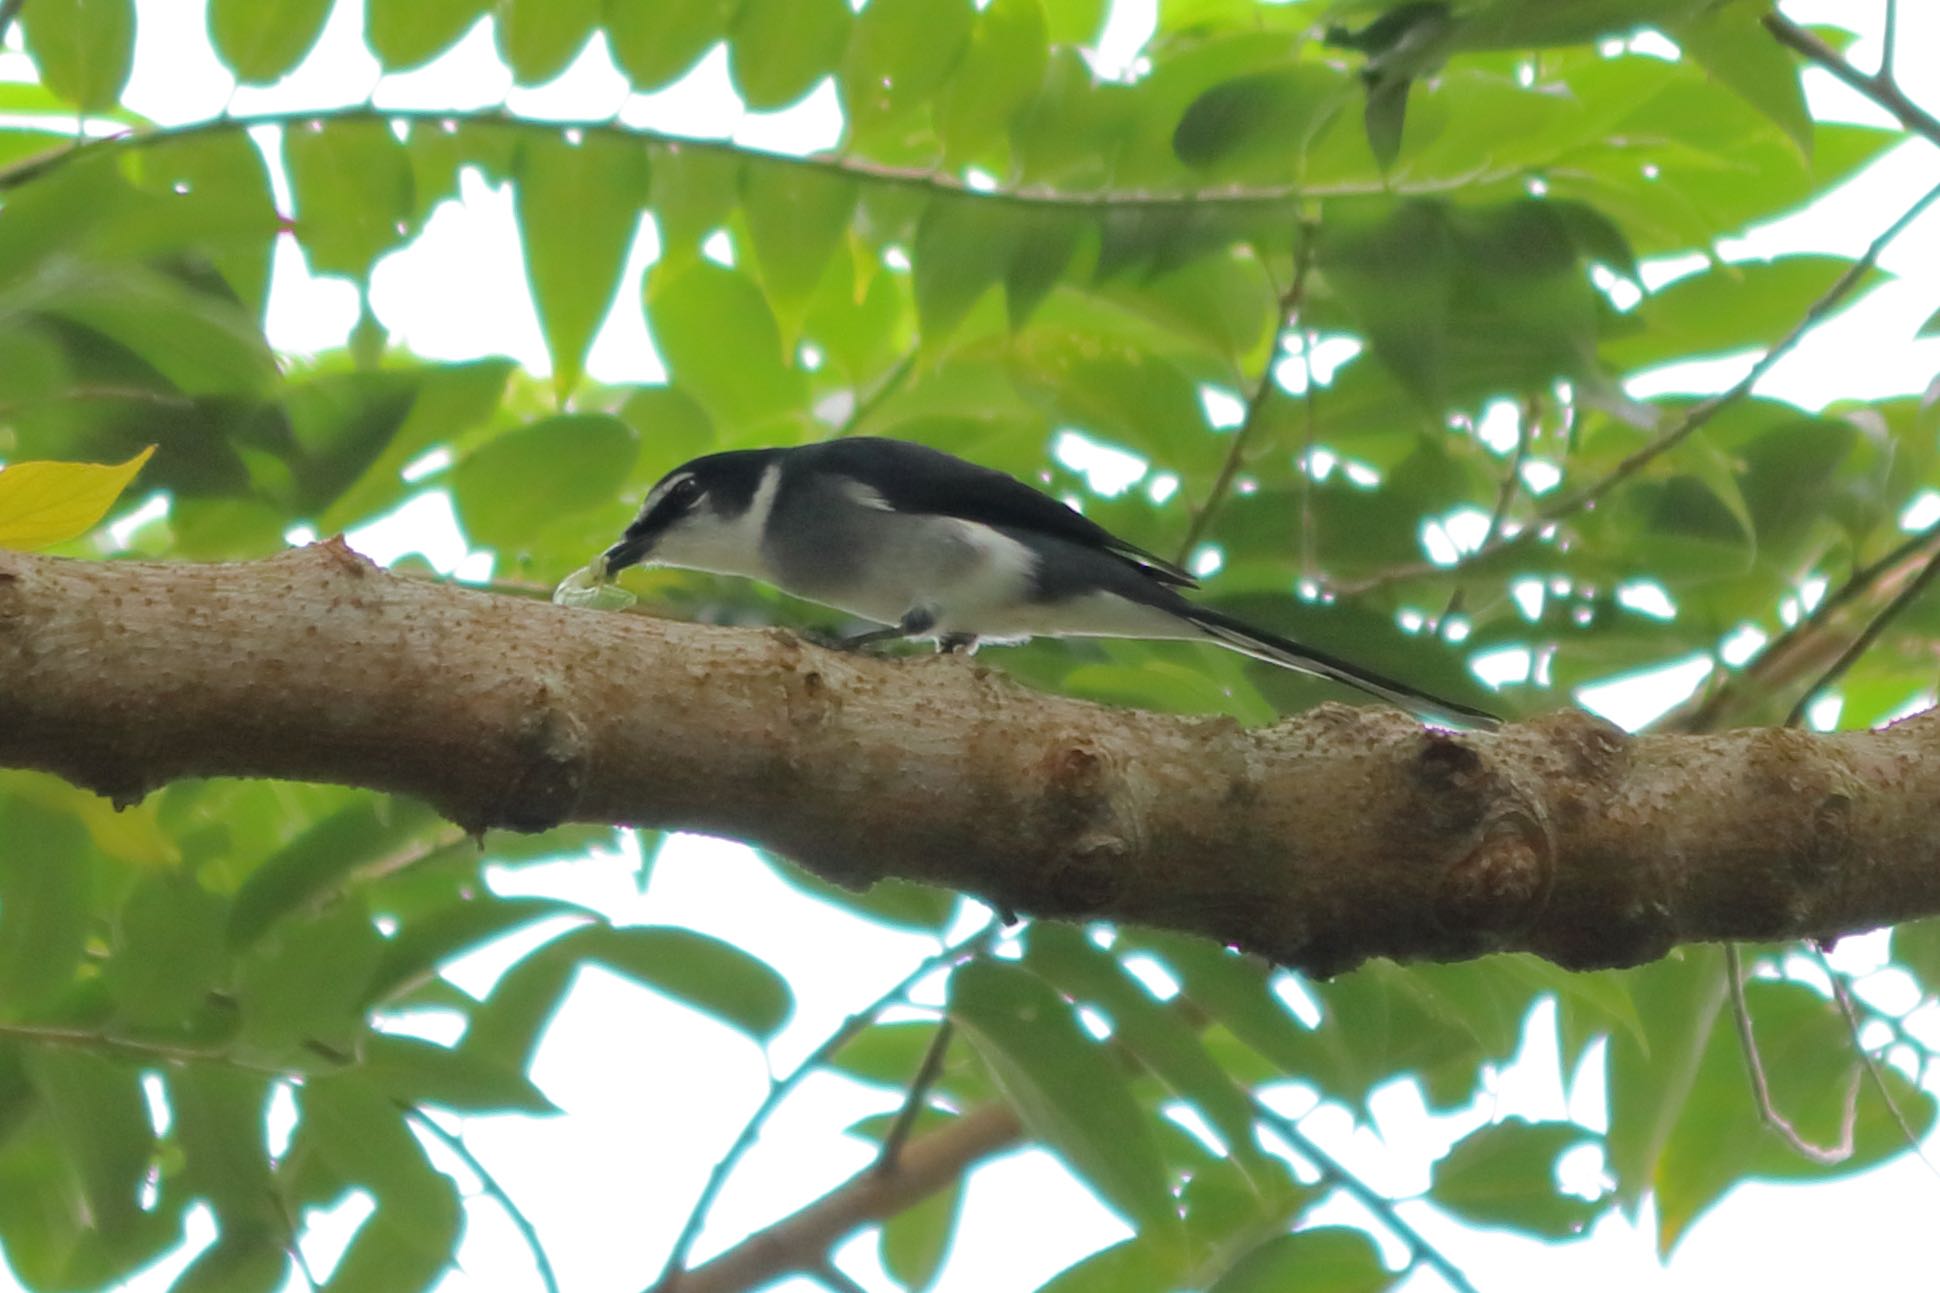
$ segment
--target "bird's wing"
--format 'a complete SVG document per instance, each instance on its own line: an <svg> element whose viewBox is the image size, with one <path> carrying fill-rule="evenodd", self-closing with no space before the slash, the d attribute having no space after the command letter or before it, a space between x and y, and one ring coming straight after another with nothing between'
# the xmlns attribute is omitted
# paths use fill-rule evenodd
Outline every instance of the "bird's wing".
<svg viewBox="0 0 1940 1293"><path fill-rule="evenodd" d="M1196 588L1197 580L1176 565L1118 537L1060 501L1007 474L913 442L867 437L852 437L825 442L794 451L814 454L825 468L848 477L877 493L895 511L936 514L1053 536L1111 553L1137 566L1156 582L1173 587Z"/></svg>

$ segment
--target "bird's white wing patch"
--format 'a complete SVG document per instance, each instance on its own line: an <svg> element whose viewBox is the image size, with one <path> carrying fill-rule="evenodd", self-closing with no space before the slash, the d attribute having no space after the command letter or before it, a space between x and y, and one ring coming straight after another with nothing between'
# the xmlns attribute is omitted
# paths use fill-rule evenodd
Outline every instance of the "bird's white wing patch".
<svg viewBox="0 0 1940 1293"><path fill-rule="evenodd" d="M845 478L840 484L841 491L849 501L860 507L883 512L894 512L894 508L882 494L872 487L860 481Z"/></svg>

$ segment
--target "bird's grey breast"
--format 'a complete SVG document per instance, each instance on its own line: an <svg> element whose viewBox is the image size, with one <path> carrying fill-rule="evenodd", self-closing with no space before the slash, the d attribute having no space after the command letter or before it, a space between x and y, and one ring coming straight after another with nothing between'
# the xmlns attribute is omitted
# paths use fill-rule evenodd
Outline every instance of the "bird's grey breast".
<svg viewBox="0 0 1940 1293"><path fill-rule="evenodd" d="M899 513L869 487L843 475L806 473L782 480L764 538L764 557L778 585L793 593L888 624L975 573L983 557L964 523L953 518Z"/></svg>

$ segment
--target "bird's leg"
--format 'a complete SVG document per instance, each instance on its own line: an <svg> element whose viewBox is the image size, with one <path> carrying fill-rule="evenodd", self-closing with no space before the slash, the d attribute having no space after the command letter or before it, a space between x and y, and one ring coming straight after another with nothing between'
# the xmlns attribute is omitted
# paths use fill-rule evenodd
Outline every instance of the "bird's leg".
<svg viewBox="0 0 1940 1293"><path fill-rule="evenodd" d="M926 606L916 606L907 611L897 625L852 636L841 640L841 645L846 649L857 649L883 642L924 635L934 627L937 617L934 608Z"/></svg>

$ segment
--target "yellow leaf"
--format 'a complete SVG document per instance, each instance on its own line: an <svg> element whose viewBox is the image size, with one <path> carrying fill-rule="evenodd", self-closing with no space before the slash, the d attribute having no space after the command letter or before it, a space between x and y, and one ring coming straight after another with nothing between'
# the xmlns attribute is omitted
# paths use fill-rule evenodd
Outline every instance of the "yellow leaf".
<svg viewBox="0 0 1940 1293"><path fill-rule="evenodd" d="M71 814L82 822L100 852L116 860L143 868L173 866L181 862L181 851L160 822L155 798L124 809L115 809L108 800L47 774L18 771L0 775L0 795L12 794L54 812Z"/></svg>
<svg viewBox="0 0 1940 1293"><path fill-rule="evenodd" d="M117 465L45 461L20 462L0 469L0 547L24 550L43 548L87 533L106 513L155 450L151 444L130 460Z"/></svg>

